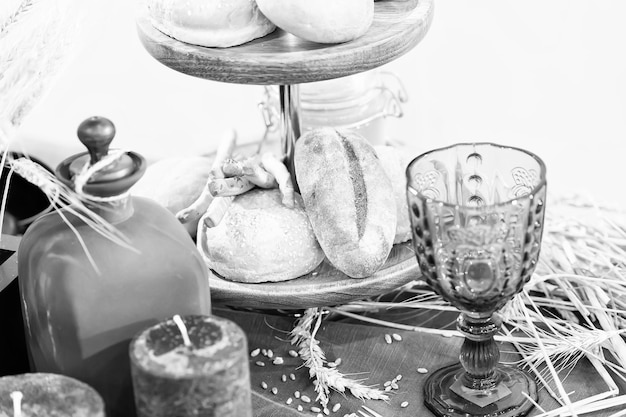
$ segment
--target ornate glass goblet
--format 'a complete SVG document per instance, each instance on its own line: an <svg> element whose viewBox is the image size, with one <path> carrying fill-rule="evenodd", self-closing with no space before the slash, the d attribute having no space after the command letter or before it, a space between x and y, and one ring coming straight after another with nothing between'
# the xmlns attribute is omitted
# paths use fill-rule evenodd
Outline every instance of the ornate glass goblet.
<svg viewBox="0 0 626 417"><path fill-rule="evenodd" d="M527 415L537 397L536 383L521 369L499 364L500 353L493 337L500 327L500 321L496 312L518 293L531 277L539 256L544 219L546 188L546 167L538 157L524 150L488 143L456 144L426 153L414 159L407 169L407 196L412 227L413 243L420 268L425 279L432 289L461 311L456 327L465 337L460 354L460 362L435 371L426 382L424 392L426 406L438 416L494 416L502 417Z"/></svg>

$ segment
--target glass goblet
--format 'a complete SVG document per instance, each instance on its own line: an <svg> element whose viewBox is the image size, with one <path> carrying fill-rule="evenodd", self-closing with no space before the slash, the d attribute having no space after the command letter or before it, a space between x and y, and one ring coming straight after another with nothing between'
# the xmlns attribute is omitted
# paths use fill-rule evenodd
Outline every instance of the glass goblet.
<svg viewBox="0 0 626 417"><path fill-rule="evenodd" d="M419 265L424 278L433 290L461 311L456 327L465 337L460 354L460 362L435 371L427 380L424 387L425 405L438 416L524 416L531 410L537 398L536 384L528 374L519 368L499 365L500 351L493 338L501 323L497 311L516 295L529 280L535 268L540 251L546 198L546 165L536 156L524 150L488 143L467 143L430 151L414 159L407 169L407 197L412 227L413 243Z"/></svg>

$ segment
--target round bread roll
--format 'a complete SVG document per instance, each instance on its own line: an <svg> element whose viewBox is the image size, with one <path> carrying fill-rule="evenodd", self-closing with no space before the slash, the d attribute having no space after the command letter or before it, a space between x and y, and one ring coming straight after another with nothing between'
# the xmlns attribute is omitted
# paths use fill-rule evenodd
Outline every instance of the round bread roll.
<svg viewBox="0 0 626 417"><path fill-rule="evenodd" d="M300 195L295 195L295 208L289 208L283 205L281 192L277 189L254 189L235 198L221 222L213 228L200 227L198 238L198 246L208 266L226 279L239 282L252 283L284 281L296 278L311 272L323 261L325 256L317 242L304 208Z"/></svg>
<svg viewBox="0 0 626 417"><path fill-rule="evenodd" d="M332 265L350 277L363 278L371 275L383 266L392 248L396 229L397 216L396 205L391 182L385 172L372 146L361 135L348 131L341 131L329 128L310 129L296 141L294 159L297 179L308 216L319 243Z"/></svg>
<svg viewBox="0 0 626 417"><path fill-rule="evenodd" d="M200 195L207 182L211 165L213 159L205 157L173 157L160 160L148 166L144 175L131 189L131 194L149 198L160 204L174 214L192 204ZM191 237L195 237L199 218L184 224Z"/></svg>
<svg viewBox="0 0 626 417"><path fill-rule="evenodd" d="M242 44L263 36L275 30L276 26L261 13L254 0L149 0L148 5L149 16L153 26L167 35L186 43L209 47L228 47Z"/></svg>
<svg viewBox="0 0 626 417"><path fill-rule="evenodd" d="M280 28L294 35L307 40L320 43L340 43L356 39L367 31L373 22L374 10L374 0L257 0L258 6L265 16Z"/></svg>
<svg viewBox="0 0 626 417"><path fill-rule="evenodd" d="M404 242L410 240L412 236L406 193L406 169L408 165L403 159L396 147L379 145L374 147L384 170L389 178L393 187L393 190L396 203L397 215L397 223L394 244Z"/></svg>

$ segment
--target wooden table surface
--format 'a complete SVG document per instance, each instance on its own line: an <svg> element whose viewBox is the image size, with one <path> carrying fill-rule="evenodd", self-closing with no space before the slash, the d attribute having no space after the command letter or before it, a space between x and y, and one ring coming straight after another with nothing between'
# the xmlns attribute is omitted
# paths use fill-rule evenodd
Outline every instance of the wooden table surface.
<svg viewBox="0 0 626 417"><path fill-rule="evenodd" d="M341 403L339 415L357 411L364 404L385 417L425 417L433 415L423 404L423 384L428 375L417 373L417 367L424 367L431 371L456 361L462 341L460 337L447 338L437 335L393 330L376 326L324 320L317 336L329 361L342 359L339 369L345 374L352 374L354 378L364 379L366 384L382 386L385 381L393 379L399 374L403 376L388 403L370 400L363 402L350 395L331 394L331 404ZM257 348L271 349L276 354L286 359L284 365L273 365L270 360L261 356L250 359L251 380L253 391L253 405L255 417L298 417L311 415L310 406L294 398L290 406L285 401L297 390L315 399L315 392L307 370L301 367L301 359L288 356L288 351L293 348L287 340L287 334L293 327L293 319L285 316L236 311L216 308L213 313L234 321L244 329L248 336L250 350ZM565 382L567 392L575 391L571 398L575 400L606 391L603 382L592 366L586 361L581 361ZM552 410L559 406L542 388L539 403L545 410ZM402 336L402 341L386 344L384 336L395 332ZM620 410L614 409L587 415L599 417L608 416ZM282 382L281 375L296 374L296 381ZM301 413L296 410L297 404L302 404L306 412ZM261 367L254 364L258 360L263 360L267 366ZM276 396L269 391L274 386L279 390ZM409 401L408 407L400 409L400 403ZM511 348L506 345L500 345L503 352ZM263 381L268 385L267 391L260 386ZM535 409L530 415L539 415L539 411ZM626 389L625 384L620 387L623 393ZM511 359L510 355L503 354L504 358Z"/></svg>

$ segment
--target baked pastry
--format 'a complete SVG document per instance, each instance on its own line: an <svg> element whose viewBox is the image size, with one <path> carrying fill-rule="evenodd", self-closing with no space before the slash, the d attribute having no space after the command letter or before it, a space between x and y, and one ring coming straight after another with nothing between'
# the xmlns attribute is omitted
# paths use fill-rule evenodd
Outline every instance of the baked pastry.
<svg viewBox="0 0 626 417"><path fill-rule="evenodd" d="M393 189L397 212L397 223L394 244L409 241L412 237L411 228L406 195L406 186L407 182L406 175L406 169L408 164L404 161L400 153L395 147L379 145L374 147L375 151L378 156L383 168L391 182Z"/></svg>
<svg viewBox="0 0 626 417"><path fill-rule="evenodd" d="M189 206L198 198L206 184L212 159L205 157L172 157L160 160L148 166L144 175L130 190L133 195L150 198L163 206L174 214ZM191 236L195 238L199 217L183 224Z"/></svg>
<svg viewBox="0 0 626 417"><path fill-rule="evenodd" d="M307 40L320 43L339 43L353 40L364 34L372 24L374 13L374 0L257 0L258 6L265 16L280 28L294 35Z"/></svg>
<svg viewBox="0 0 626 417"><path fill-rule="evenodd" d="M296 142L294 159L297 179L308 216L319 243L332 265L350 277L359 278L370 276L383 266L392 248L396 229L397 216L396 205L391 182L385 172L372 146L361 136L355 133L328 128L308 130Z"/></svg>
<svg viewBox="0 0 626 417"><path fill-rule="evenodd" d="M165 34L183 42L208 47L228 47L242 44L263 36L275 30L276 26L263 15L254 0L148 0L148 12L152 25Z"/></svg>
<svg viewBox="0 0 626 417"><path fill-rule="evenodd" d="M323 261L325 256L317 242L305 211L300 195L295 194L295 208L289 208L282 204L282 195L279 189L255 189L235 197L225 215L217 226L209 228L199 225L198 246L208 266L226 279L239 282L252 283L284 281L299 277L312 271Z"/></svg>

